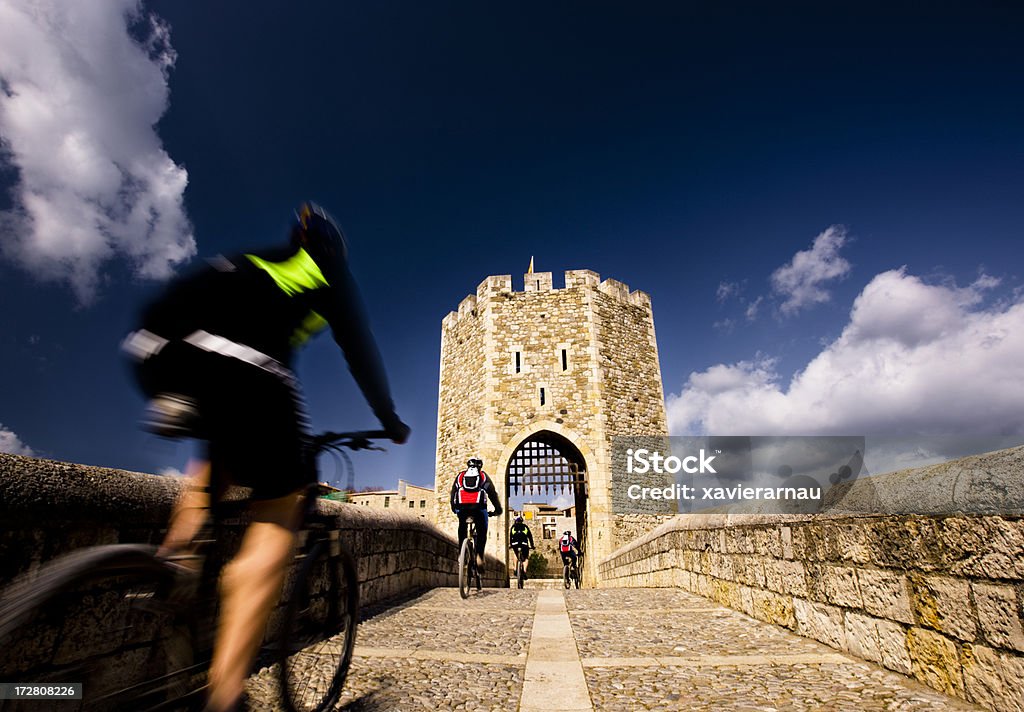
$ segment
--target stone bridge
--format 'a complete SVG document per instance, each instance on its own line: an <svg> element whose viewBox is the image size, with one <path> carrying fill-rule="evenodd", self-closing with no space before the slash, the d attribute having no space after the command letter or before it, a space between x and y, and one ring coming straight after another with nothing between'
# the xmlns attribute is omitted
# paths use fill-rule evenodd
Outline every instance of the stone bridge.
<svg viewBox="0 0 1024 712"><path fill-rule="evenodd" d="M966 511L954 502L927 515L896 511L880 514L877 502L870 502L871 516L854 512L817 517L747 515L679 517L612 554L598 565L598 589L508 589L503 561L488 560L488 588L463 602L455 589L456 541L413 517L324 502L344 540L357 556L365 611L358 632L356 653L340 707L351 710L898 710L965 709L1024 710L1024 635L1021 606L1024 583L1024 524L1019 513ZM0 574L5 581L69 549L93 544L158 539L180 482L170 479L0 454ZM943 472L984 492L997 472L1004 491L1024 473L1024 447L946 464ZM265 671L249 681L256 709L277 709ZM898 491L915 477L931 481L943 474L932 469L901 478ZM0 650L0 679L6 666Z"/></svg>

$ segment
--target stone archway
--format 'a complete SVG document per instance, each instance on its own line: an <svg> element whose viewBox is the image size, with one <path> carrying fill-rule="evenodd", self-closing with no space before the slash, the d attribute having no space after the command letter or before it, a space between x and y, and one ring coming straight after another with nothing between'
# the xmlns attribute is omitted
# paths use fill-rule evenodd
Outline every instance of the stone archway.
<svg viewBox="0 0 1024 712"><path fill-rule="evenodd" d="M568 433L545 428L538 424L525 433L520 433L503 457L505 480L505 501L516 495L548 495L571 494L574 502L573 509L576 534L582 551L586 551L588 512L588 493L587 460L581 449L574 444ZM556 536L562 531L559 524Z"/></svg>

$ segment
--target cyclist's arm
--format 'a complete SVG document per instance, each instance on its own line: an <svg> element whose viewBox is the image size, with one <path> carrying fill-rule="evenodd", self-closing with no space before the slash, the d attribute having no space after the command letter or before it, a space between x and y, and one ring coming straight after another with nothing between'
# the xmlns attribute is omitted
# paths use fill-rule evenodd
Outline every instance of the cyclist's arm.
<svg viewBox="0 0 1024 712"><path fill-rule="evenodd" d="M457 479L453 482L450 494L450 506L453 513L457 513L458 509L456 503L456 499L458 488L458 483Z"/></svg>
<svg viewBox="0 0 1024 712"><path fill-rule="evenodd" d="M331 288L326 299L324 318L330 323L334 338L343 351L351 372L376 417L397 442L403 442L408 434L408 428L396 414L381 356L372 333L358 286L346 263L338 266L331 272Z"/></svg>
<svg viewBox="0 0 1024 712"><path fill-rule="evenodd" d="M502 514L503 510L502 506L500 502L495 488L492 479L488 477L485 484L485 491L494 508L494 515L496 516Z"/></svg>
<svg viewBox="0 0 1024 712"><path fill-rule="evenodd" d="M528 528L527 527L527 532L529 544L529 547L532 549L536 548L534 542L533 536L532 535L532 531Z"/></svg>

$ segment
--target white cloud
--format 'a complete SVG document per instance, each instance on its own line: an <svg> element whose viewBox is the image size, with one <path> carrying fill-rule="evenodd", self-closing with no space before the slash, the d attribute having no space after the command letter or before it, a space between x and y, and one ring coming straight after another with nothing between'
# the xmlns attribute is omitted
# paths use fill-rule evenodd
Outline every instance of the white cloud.
<svg viewBox="0 0 1024 712"><path fill-rule="evenodd" d="M164 467L159 469L157 474L161 476L167 476L171 477L182 478L187 476L183 471L177 468L171 467Z"/></svg>
<svg viewBox="0 0 1024 712"><path fill-rule="evenodd" d="M796 253L790 262L775 270L771 277L772 289L784 299L780 307L781 312L786 315L793 314L808 306L829 301L830 295L822 286L827 282L843 277L850 271L850 263L839 255L839 250L848 242L844 226L832 225L816 237L810 249Z"/></svg>
<svg viewBox="0 0 1024 712"><path fill-rule="evenodd" d="M5 0L0 5L0 155L17 169L18 181L12 192L14 209L0 214L0 232L4 232L3 253L39 277L69 283L81 302L93 299L101 282L103 267L116 256L126 259L140 278L161 278L195 253L195 242L182 203L188 175L164 150L154 128L168 105L167 74L175 60L167 25L153 15L145 13L137 0ZM132 37L143 27L146 38L141 43Z"/></svg>
<svg viewBox="0 0 1024 712"><path fill-rule="evenodd" d="M17 455L32 456L35 454L32 448L23 443L15 433L0 423L0 452Z"/></svg>
<svg viewBox="0 0 1024 712"><path fill-rule="evenodd" d="M691 374L681 393L668 397L670 431L675 434L703 433L744 435L921 433L937 435L969 432L1008 435L1024 435L1024 301L1019 294L1011 301L983 307L984 294L998 282L985 275L968 287L929 284L901 269L878 274L857 297L844 330L784 386L773 360L761 355L751 361L717 365Z"/></svg>
<svg viewBox="0 0 1024 712"><path fill-rule="evenodd" d="M564 509L575 505L575 499L573 495L565 493L561 493L551 500L550 504L560 509Z"/></svg>
<svg viewBox="0 0 1024 712"><path fill-rule="evenodd" d="M746 308L745 315L748 321L754 321L758 314L761 305L763 301L763 296L758 296L755 300L749 303Z"/></svg>
<svg viewBox="0 0 1024 712"><path fill-rule="evenodd" d="M716 291L716 300L719 302L723 302L732 297L740 295L740 284L733 282L720 282Z"/></svg>

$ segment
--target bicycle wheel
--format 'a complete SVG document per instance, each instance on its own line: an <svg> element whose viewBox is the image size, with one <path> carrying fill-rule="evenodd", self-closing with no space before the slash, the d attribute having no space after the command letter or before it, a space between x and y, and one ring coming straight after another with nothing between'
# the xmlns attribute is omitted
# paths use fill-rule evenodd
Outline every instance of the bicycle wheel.
<svg viewBox="0 0 1024 712"><path fill-rule="evenodd" d="M470 538L466 537L463 541L460 551L458 564L459 568L459 588L460 596L464 599L468 597L471 584L471 578L475 564L475 553Z"/></svg>
<svg viewBox="0 0 1024 712"><path fill-rule="evenodd" d="M299 564L288 599L281 636L279 653L281 694L288 712L318 712L332 708L339 697L351 662L358 619L359 588L356 568L352 557L342 547L336 556L330 556L329 543L321 541L315 544Z"/></svg>
<svg viewBox="0 0 1024 712"><path fill-rule="evenodd" d="M563 564L563 582L565 590L570 588L570 570L568 564Z"/></svg>
<svg viewBox="0 0 1024 712"><path fill-rule="evenodd" d="M521 559L518 564L517 577L519 590L524 588L524 571L525 567L524 563Z"/></svg>
<svg viewBox="0 0 1024 712"><path fill-rule="evenodd" d="M579 590L581 583L581 574L580 570L578 566L573 568L573 580L575 588Z"/></svg>
<svg viewBox="0 0 1024 712"><path fill-rule="evenodd" d="M84 698L77 703L80 710L147 710L181 697L196 686L191 636L180 612L188 607L170 599L176 575L154 555L156 547L140 545L110 545L77 551L48 563L34 577L22 579L6 591L0 605L0 647L4 652L0 678L42 683L82 682ZM24 709L39 709L39 702L25 701ZM19 710L18 702L7 701L5 710Z"/></svg>

